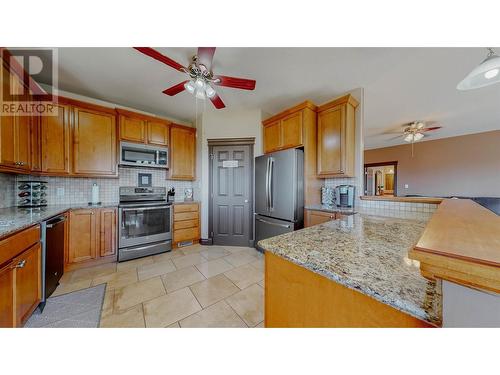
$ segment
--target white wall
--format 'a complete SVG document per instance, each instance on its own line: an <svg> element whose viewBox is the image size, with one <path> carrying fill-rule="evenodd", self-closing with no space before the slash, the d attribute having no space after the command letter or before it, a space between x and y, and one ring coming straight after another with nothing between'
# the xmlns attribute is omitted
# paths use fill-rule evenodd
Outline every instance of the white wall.
<svg viewBox="0 0 500 375"><path fill-rule="evenodd" d="M204 112L196 122L198 136L197 141L197 179L194 185L194 189L195 199L201 200L201 234L202 238L208 238L209 181L209 172L208 139L234 138L255 137L254 153L254 157L262 154L262 131L261 126L262 114L260 109L252 110L235 110L225 109L216 111L213 110Z"/></svg>

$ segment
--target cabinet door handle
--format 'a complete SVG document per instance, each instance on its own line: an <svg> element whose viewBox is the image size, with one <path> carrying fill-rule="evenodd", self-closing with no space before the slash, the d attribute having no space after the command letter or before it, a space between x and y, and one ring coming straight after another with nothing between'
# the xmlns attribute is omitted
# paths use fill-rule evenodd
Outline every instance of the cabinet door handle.
<svg viewBox="0 0 500 375"><path fill-rule="evenodd" d="M19 262L18 263L15 267L16 268L24 268L25 264L26 264L26 260L23 260Z"/></svg>

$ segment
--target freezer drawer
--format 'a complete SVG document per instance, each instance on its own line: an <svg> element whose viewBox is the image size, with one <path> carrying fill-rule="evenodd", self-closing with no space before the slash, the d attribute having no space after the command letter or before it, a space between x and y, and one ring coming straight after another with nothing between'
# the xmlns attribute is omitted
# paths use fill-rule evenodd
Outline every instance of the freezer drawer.
<svg viewBox="0 0 500 375"><path fill-rule="evenodd" d="M290 232L294 231L294 223L273 218L263 216L259 215L255 215L255 245L261 240L269 238Z"/></svg>

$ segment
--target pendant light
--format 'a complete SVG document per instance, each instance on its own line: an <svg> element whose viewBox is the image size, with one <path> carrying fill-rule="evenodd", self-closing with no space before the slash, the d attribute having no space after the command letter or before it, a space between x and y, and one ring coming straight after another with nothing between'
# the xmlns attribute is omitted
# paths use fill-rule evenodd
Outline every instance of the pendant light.
<svg viewBox="0 0 500 375"><path fill-rule="evenodd" d="M465 77L457 86L457 90L468 90L480 88L500 82L500 57L494 52L492 48L487 48L488 54L485 60L484 60Z"/></svg>

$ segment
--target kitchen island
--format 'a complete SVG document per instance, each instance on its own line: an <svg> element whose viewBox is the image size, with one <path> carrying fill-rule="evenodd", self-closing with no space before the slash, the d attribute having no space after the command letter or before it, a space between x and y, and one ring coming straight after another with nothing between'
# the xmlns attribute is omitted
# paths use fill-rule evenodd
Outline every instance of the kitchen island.
<svg viewBox="0 0 500 375"><path fill-rule="evenodd" d="M441 323L441 285L420 275L419 262L407 258L408 252L416 243L424 230L431 214L400 213L399 217L383 216L384 212L363 212L287 234L260 241L257 246L265 251L265 327L439 327Z"/></svg>

